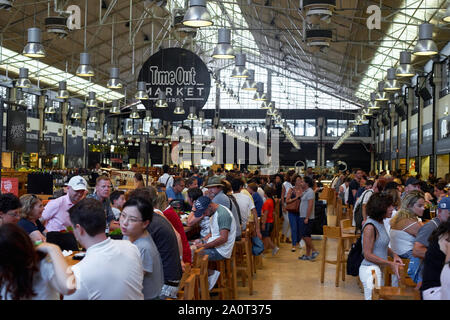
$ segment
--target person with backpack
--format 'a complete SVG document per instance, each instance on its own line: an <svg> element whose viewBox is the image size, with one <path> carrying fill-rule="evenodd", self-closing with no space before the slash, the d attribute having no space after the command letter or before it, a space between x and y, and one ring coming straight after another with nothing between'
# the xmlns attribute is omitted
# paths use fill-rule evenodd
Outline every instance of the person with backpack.
<svg viewBox="0 0 450 320"><path fill-rule="evenodd" d="M389 266L398 277L398 267L404 264L401 259L388 245L390 240L383 223L383 219L390 218L393 210L393 199L390 194L376 193L370 197L366 207L366 211L368 216L363 226L361 238L363 259L359 268L359 277L363 287L365 300L372 300L373 281L372 270L374 270L376 274L378 285L383 286L384 282L382 269ZM392 257L393 261L388 261L388 255Z"/></svg>
<svg viewBox="0 0 450 320"><path fill-rule="evenodd" d="M164 184L166 187L166 188L174 186L173 185L173 176L169 174L169 166L167 165L163 165L162 170L163 168L163 175L160 176L157 182L160 183Z"/></svg>
<svg viewBox="0 0 450 320"><path fill-rule="evenodd" d="M356 226L356 230L361 230L363 221L365 221L367 217L366 210L366 206L371 196L374 192L373 186L375 181L371 180L367 180L366 183L365 187L366 189L357 200L354 207L353 211L353 215L352 226Z"/></svg>

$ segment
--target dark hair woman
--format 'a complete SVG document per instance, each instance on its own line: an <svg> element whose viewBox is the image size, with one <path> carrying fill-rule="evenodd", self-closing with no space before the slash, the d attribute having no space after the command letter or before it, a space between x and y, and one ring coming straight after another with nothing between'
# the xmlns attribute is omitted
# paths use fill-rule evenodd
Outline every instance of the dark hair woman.
<svg viewBox="0 0 450 320"><path fill-rule="evenodd" d="M145 185L143 177L141 173L135 173L134 177L134 181L135 189L141 188L145 187Z"/></svg>

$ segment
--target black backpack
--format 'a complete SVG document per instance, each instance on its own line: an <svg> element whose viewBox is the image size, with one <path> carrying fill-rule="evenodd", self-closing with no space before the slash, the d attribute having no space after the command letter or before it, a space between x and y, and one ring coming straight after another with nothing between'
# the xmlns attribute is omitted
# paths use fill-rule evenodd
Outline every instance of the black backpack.
<svg viewBox="0 0 450 320"><path fill-rule="evenodd" d="M361 201L358 204L355 208L354 213L354 218L355 222L356 230L361 230L362 228L363 215L362 210L364 199L364 197L371 191L373 194L373 190L368 190L363 193Z"/></svg>
<svg viewBox="0 0 450 320"><path fill-rule="evenodd" d="M357 239L355 243L352 244L348 255L346 269L347 267L347 275L355 276L359 276L359 269L364 257L362 250L362 233L361 231L361 236ZM372 224L370 223L369 223L365 225Z"/></svg>

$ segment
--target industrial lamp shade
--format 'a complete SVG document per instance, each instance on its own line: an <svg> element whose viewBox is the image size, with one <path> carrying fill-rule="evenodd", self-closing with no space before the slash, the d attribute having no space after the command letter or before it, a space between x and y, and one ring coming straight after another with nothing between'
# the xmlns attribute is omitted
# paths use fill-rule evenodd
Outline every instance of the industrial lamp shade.
<svg viewBox="0 0 450 320"><path fill-rule="evenodd" d="M394 68L389 68L387 71L387 80L385 83L384 87L384 91L392 92L393 91L397 91L401 89L398 81L395 77L396 69Z"/></svg>
<svg viewBox="0 0 450 320"><path fill-rule="evenodd" d="M212 57L216 59L234 59L235 57L234 51L231 45L231 30L224 28L218 30L218 43L213 52Z"/></svg>
<svg viewBox="0 0 450 320"><path fill-rule="evenodd" d="M202 122L205 120L205 115L204 111L199 111L198 118L199 121Z"/></svg>
<svg viewBox="0 0 450 320"><path fill-rule="evenodd" d="M123 85L122 84L119 78L119 73L120 75L119 68L115 67L112 67L110 70L110 79L108 80L107 87L111 89L121 89Z"/></svg>
<svg viewBox="0 0 450 320"><path fill-rule="evenodd" d="M28 41L23 51L23 55L33 58L41 58L46 56L46 53L44 48L42 44L41 43L41 30L38 28L29 28L28 31Z"/></svg>
<svg viewBox="0 0 450 320"><path fill-rule="evenodd" d="M378 90L377 95L375 99L377 101L387 101L389 100L387 96L386 92L384 92L384 81L380 81L379 83L378 81Z"/></svg>
<svg viewBox="0 0 450 320"><path fill-rule="evenodd" d="M56 98L61 99L68 99L69 97L69 93L67 90L67 85L66 81L60 81L58 85L58 93L56 96Z"/></svg>
<svg viewBox="0 0 450 320"><path fill-rule="evenodd" d="M48 114L52 114L56 113L56 111L53 105L48 106L45 110L45 113Z"/></svg>
<svg viewBox="0 0 450 320"><path fill-rule="evenodd" d="M76 75L82 77L93 77L95 74L93 69L90 65L90 57L89 53L85 52L81 53L80 54L80 64L76 71Z"/></svg>
<svg viewBox="0 0 450 320"><path fill-rule="evenodd" d="M196 111L195 107L191 107L189 108L190 112L187 118L189 120L196 120L197 118Z"/></svg>
<svg viewBox="0 0 450 320"><path fill-rule="evenodd" d="M19 78L17 81L16 87L21 88L29 88L31 87L31 83L29 79L28 78L29 72L28 68L20 68L19 71Z"/></svg>
<svg viewBox="0 0 450 320"><path fill-rule="evenodd" d="M98 121L98 120L95 114L93 115L89 118L89 122L93 123L97 123Z"/></svg>
<svg viewBox="0 0 450 320"><path fill-rule="evenodd" d="M178 98L176 101L176 107L174 111L174 114L180 115L185 114L185 109L184 111L182 100Z"/></svg>
<svg viewBox="0 0 450 320"><path fill-rule="evenodd" d="M78 111L74 111L72 114L71 118L75 120L77 120L81 119L81 115Z"/></svg>
<svg viewBox="0 0 450 320"><path fill-rule="evenodd" d="M112 100L112 106L109 112L112 114L120 114L120 109L118 105L118 100L114 100L113 102Z"/></svg>
<svg viewBox="0 0 450 320"><path fill-rule="evenodd" d="M135 95L135 99L140 100L148 100L149 98L149 97L146 90L146 83L142 81L139 81L137 84L137 91Z"/></svg>
<svg viewBox="0 0 450 320"><path fill-rule="evenodd" d="M151 111L149 110L147 110L146 113L146 117L144 118L144 122L151 123L152 121Z"/></svg>
<svg viewBox="0 0 450 320"><path fill-rule="evenodd" d="M254 80L255 74L255 70L249 69L248 72L249 72L249 76L248 77L245 81L242 87L242 90L251 91L255 91L257 90L256 83Z"/></svg>
<svg viewBox="0 0 450 320"><path fill-rule="evenodd" d="M401 52L400 53L400 64L398 68L396 70L396 76L399 77L411 77L415 75L414 69L411 64L411 53L407 51L403 51Z"/></svg>
<svg viewBox="0 0 450 320"><path fill-rule="evenodd" d="M12 6L12 2L15 0L0 0L0 9L9 10L10 10Z"/></svg>
<svg viewBox="0 0 450 320"><path fill-rule="evenodd" d="M380 109L380 107L376 100L375 101L377 93L375 92L373 92L370 94L371 98L371 102L369 104L368 108L371 109Z"/></svg>
<svg viewBox="0 0 450 320"><path fill-rule="evenodd" d="M257 85L257 91L254 96L253 99L253 100L258 101L265 101L267 100L267 96L264 92L264 83L260 82L258 82Z"/></svg>
<svg viewBox="0 0 450 320"><path fill-rule="evenodd" d="M450 23L450 2L448 5L445 13L443 19L444 22Z"/></svg>
<svg viewBox="0 0 450 320"><path fill-rule="evenodd" d="M271 109L275 107L275 102L273 101L264 101L261 105L260 109Z"/></svg>
<svg viewBox="0 0 450 320"><path fill-rule="evenodd" d="M419 26L419 39L413 51L414 56L415 55L422 56L427 56L434 55L438 53L438 49L435 43L432 39L432 37L433 25L428 23L424 23Z"/></svg>
<svg viewBox="0 0 450 320"><path fill-rule="evenodd" d="M236 78L248 78L249 76L249 72L246 68L245 66L246 60L246 55L241 53L242 54L236 54L235 65L234 70L233 68L231 77Z"/></svg>
<svg viewBox="0 0 450 320"><path fill-rule="evenodd" d="M155 106L159 108L167 108L168 106L168 102L167 104L165 92L161 91L160 90L158 97L158 99Z"/></svg>
<svg viewBox="0 0 450 320"><path fill-rule="evenodd" d="M189 7L185 15L183 20L183 24L190 27L194 27L198 28L201 27L205 27L213 25L211 17L206 7L206 0L190 0Z"/></svg>
<svg viewBox="0 0 450 320"><path fill-rule="evenodd" d="M98 107L98 104L96 98L96 93L94 92L89 92L88 94L89 96L86 105L87 107L91 107L94 108L94 107Z"/></svg>
<svg viewBox="0 0 450 320"><path fill-rule="evenodd" d="M130 118L133 119L138 119L140 118L139 113L138 113L136 108L134 106L130 115Z"/></svg>

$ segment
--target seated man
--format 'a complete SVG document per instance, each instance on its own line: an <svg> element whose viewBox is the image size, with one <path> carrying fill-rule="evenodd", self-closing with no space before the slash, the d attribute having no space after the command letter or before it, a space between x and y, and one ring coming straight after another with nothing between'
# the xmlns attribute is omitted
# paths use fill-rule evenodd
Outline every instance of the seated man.
<svg viewBox="0 0 450 320"><path fill-rule="evenodd" d="M182 193L183 190L185 186L184 179L180 177L174 179L173 183L173 187L167 187L166 189L166 193L168 200L169 204L172 200L180 200L184 201L184 197Z"/></svg>
<svg viewBox="0 0 450 320"><path fill-rule="evenodd" d="M0 225L10 223L17 224L20 219L20 210L22 206L20 200L14 194L10 193L0 194Z"/></svg>
<svg viewBox="0 0 450 320"><path fill-rule="evenodd" d="M111 193L110 197L110 201L113 213L114 213L115 220L119 220L120 214L126 201L125 199L125 195L124 191L122 191L116 190Z"/></svg>
<svg viewBox="0 0 450 320"><path fill-rule="evenodd" d="M97 199L84 199L69 209L69 213L75 236L80 244L88 251L82 261L72 267L76 282L76 290L74 294L64 297L65 300L143 300L143 267L139 249L128 240L112 240L105 235L105 214L103 206Z"/></svg>

